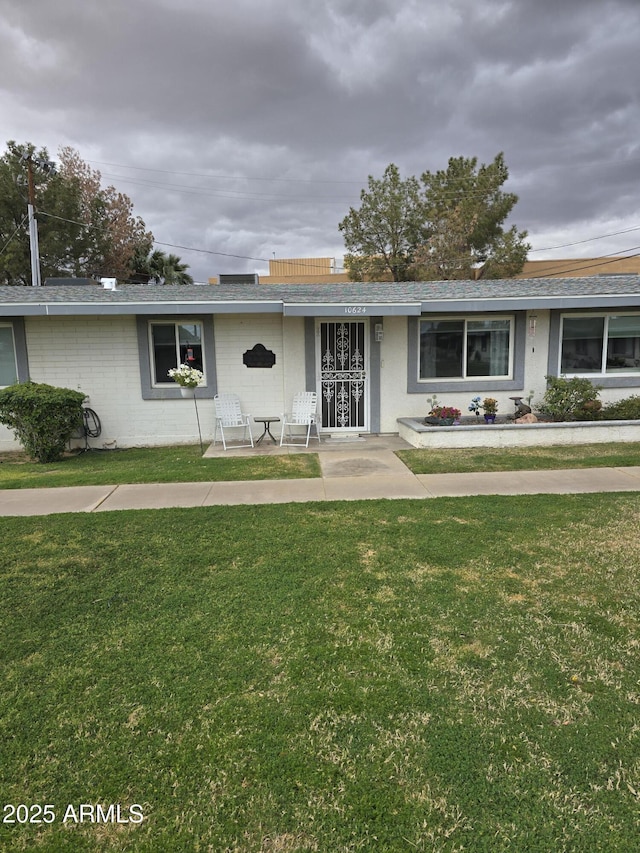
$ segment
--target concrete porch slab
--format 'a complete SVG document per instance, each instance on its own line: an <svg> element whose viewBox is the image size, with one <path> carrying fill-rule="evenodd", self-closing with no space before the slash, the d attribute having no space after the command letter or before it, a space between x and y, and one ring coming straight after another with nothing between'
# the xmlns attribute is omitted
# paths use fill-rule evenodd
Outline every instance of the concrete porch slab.
<svg viewBox="0 0 640 853"><path fill-rule="evenodd" d="M409 477L414 477L409 470L391 450L370 450L364 447L353 447L350 451L338 450L318 455L323 478L366 477L380 475L393 475Z"/></svg>

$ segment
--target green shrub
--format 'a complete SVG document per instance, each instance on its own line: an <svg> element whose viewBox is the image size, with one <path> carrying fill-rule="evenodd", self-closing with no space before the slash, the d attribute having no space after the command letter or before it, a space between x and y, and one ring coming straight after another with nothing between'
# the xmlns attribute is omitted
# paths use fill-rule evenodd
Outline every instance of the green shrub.
<svg viewBox="0 0 640 853"><path fill-rule="evenodd" d="M28 382L10 386L0 391L0 422L13 429L24 450L33 458L42 463L52 462L60 458L70 437L75 430L82 426L82 405L85 395L80 392L64 388L59 388L48 385Z"/></svg>
<svg viewBox="0 0 640 853"><path fill-rule="evenodd" d="M635 395L608 405L602 411L601 418L609 420L640 420L640 395Z"/></svg>
<svg viewBox="0 0 640 853"><path fill-rule="evenodd" d="M577 377L572 378L547 376L547 389L540 406L541 412L549 417L554 421L593 420L598 417L601 404L597 399L601 386L596 386L588 379Z"/></svg>

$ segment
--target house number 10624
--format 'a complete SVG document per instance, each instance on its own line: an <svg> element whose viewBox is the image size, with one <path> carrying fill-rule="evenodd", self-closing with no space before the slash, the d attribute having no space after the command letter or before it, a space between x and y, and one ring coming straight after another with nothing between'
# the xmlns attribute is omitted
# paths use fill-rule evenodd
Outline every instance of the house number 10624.
<svg viewBox="0 0 640 853"><path fill-rule="evenodd" d="M346 306L344 309L345 314L351 315L358 314L366 314L366 306Z"/></svg>

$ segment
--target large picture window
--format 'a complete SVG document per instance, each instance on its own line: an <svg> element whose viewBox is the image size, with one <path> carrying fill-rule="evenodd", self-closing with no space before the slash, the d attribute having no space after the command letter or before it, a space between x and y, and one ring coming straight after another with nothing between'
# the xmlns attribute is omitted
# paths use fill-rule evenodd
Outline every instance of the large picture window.
<svg viewBox="0 0 640 853"><path fill-rule="evenodd" d="M0 325L0 386L10 386L18 381L16 350L12 325Z"/></svg>
<svg viewBox="0 0 640 853"><path fill-rule="evenodd" d="M419 346L419 380L509 377L512 371L513 319L509 317L491 318L455 319L422 319L420 323Z"/></svg>
<svg viewBox="0 0 640 853"><path fill-rule="evenodd" d="M191 322L169 323L155 322L150 324L151 373L153 385L165 385L174 386L174 381L168 375L169 369L174 368L181 364L185 364L204 372L202 323L198 322Z"/></svg>
<svg viewBox="0 0 640 853"><path fill-rule="evenodd" d="M640 314L628 314L626 315L599 315L563 316L561 327L561 345L560 374L577 374L596 375L640 373Z"/></svg>

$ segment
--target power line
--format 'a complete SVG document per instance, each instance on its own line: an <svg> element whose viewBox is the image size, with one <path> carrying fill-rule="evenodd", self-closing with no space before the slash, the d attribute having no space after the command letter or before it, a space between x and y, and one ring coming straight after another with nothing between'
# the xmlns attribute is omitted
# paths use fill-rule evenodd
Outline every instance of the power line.
<svg viewBox="0 0 640 853"><path fill-rule="evenodd" d="M153 239L153 245L161 246L217 256L268 263L270 259L259 257L228 253L207 249L192 247L160 241ZM90 229L99 229L101 226L70 219L62 217L39 210L38 215L47 217L71 224L78 225ZM284 259L280 259L278 263L285 263L293 265L299 264L299 260ZM326 266L319 264L309 264L309 269L314 267L324 270Z"/></svg>
<svg viewBox="0 0 640 853"><path fill-rule="evenodd" d="M215 256L232 258L242 260L249 260L268 264L271 259L254 256L250 256L170 243L153 239L155 245ZM582 263L583 264L560 272L565 273L575 272L585 269L610 265L625 257L632 258L639 256L640 246L622 250L623 253L632 252L636 254L623 254L617 252L602 256L610 259L596 263ZM46 216L61 221L92 229L98 228L100 226L69 219L39 210L39 216ZM294 265L299 265L300 261L293 259L278 259L279 263ZM470 260L467 256L460 256L452 261L464 263ZM544 272L529 276L531 279L548 277ZM320 264L308 264L309 269L315 267L325 270L325 266ZM550 260L548 269L554 269L554 261ZM634 228L627 231L640 230ZM581 263L578 258L576 263ZM627 233L625 230L619 233Z"/></svg>
<svg viewBox="0 0 640 853"><path fill-rule="evenodd" d="M207 173L186 172L174 170L159 169L91 160L87 160L86 162L95 164L135 170L153 172L163 174L179 175L202 178L203 177L226 180L239 180L269 182L276 182L334 184L352 184L361 186L362 182L353 180L322 179L300 178L276 178L223 175L219 175Z"/></svg>
<svg viewBox="0 0 640 853"><path fill-rule="evenodd" d="M86 162L119 168L163 174L220 180L250 182L254 181L265 182L276 182L310 184L331 184L359 186L363 192L367 192L369 177L364 181L292 178L274 178L243 176L239 175L235 176L157 169L96 161L89 160ZM155 181L141 181L121 175L110 173L104 173L105 177L141 186L157 187L164 189L169 188L174 191L190 194L210 194L225 198L224 192L231 192L259 200L263 198L269 199L280 198L309 201L335 201L348 203L348 199L324 197L314 198L255 193L245 193L241 191L227 190L222 191L210 190L203 187L183 187L178 184L167 184ZM462 196L459 190L454 189L448 190L439 189L439 194L447 198L453 197L462 199L477 197L481 198L495 193L479 189L465 192Z"/></svg>
<svg viewBox="0 0 640 853"><path fill-rule="evenodd" d="M564 270L559 270L555 267L554 277L564 276L565 274L582 271L582 270L605 266L618 262L622 258L629 258L640 257L640 252L635 250L640 250L640 245L623 251L636 252L635 254L626 255L621 255L618 253L613 253L609 255L604 255L605 258L610 258L610 260L602 261L598 263L587 263L579 266ZM530 279L545 278L549 276L544 270L538 274L527 276ZM552 266L547 269L554 269ZM553 261L548 262L553 265Z"/></svg>
<svg viewBox="0 0 640 853"><path fill-rule="evenodd" d="M228 189L220 190L203 187L187 187L177 184L169 184L157 182L137 180L119 175L105 173L105 177L133 185L159 189L186 194L202 196L211 196L230 199L245 199L258 201L271 200L305 201L311 203L321 202L338 203L348 203L347 198L340 198L324 196L301 196L248 192Z"/></svg>
<svg viewBox="0 0 640 853"><path fill-rule="evenodd" d="M586 243L592 242L596 240L603 239L614 236L640 230L640 226L635 226L635 227L586 239L550 247L535 249L531 249L530 252L550 251L556 249L569 247Z"/></svg>
<svg viewBox="0 0 640 853"><path fill-rule="evenodd" d="M14 231L11 236L5 244L0 251L0 255L2 255L8 247L23 226L28 217L28 213L23 216L21 221Z"/></svg>

